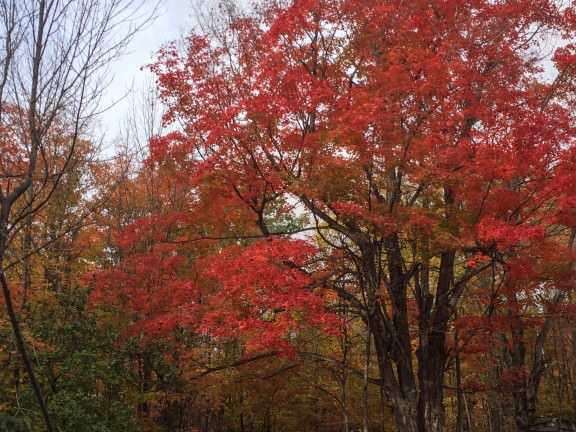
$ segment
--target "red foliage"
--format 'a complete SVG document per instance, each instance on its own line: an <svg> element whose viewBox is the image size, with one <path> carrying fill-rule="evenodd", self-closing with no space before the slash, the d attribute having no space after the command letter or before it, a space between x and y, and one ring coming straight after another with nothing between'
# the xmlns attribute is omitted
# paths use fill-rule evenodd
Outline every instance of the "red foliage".
<svg viewBox="0 0 576 432"><path fill-rule="evenodd" d="M341 299L378 319L384 348L378 362L398 372L398 398L415 394L413 367L417 349L436 359L421 357L419 367L439 367L431 376L441 377L446 359L444 343L455 310L468 293L470 309L456 324L473 353L488 348L498 335L539 326L551 293L573 289L569 275L575 258L565 243L574 225L576 122L574 72L576 58L571 45L556 50L554 60L561 78L552 82L542 77L543 67L540 57L548 32L557 32L567 39L576 37L575 13L551 0L463 1L296 0L282 7L275 1L263 1L258 15L233 21L227 47L208 36L190 36L182 54L174 44L164 48L150 69L155 72L162 99L169 109L163 121L180 131L152 140L150 164L174 167L175 178L190 187L190 214L186 219L218 237L232 231L272 237L271 207L295 202L320 237L280 239L226 247L215 245L210 257L195 263L201 302L183 300L188 294L178 294L186 309L202 309L195 328L218 337L247 336L253 348L276 347L284 349L303 324L325 326L334 320L323 311L324 300L316 285L323 279ZM186 280L180 249L155 257L137 256L118 278L133 290L146 286L159 293ZM143 234L152 242L161 242L163 224L177 224L180 216L144 219L125 233L126 246ZM150 286L140 262L155 266L155 285ZM187 233L189 241L202 237L197 232ZM321 254L321 265L307 262ZM139 282L132 286L131 271Z"/></svg>
<svg viewBox="0 0 576 432"><path fill-rule="evenodd" d="M157 245L150 248L144 253L136 253L126 256L120 265L114 268L93 273L87 277L95 288L90 300L91 304L122 312L123 316L128 317L129 321L124 333L124 337L133 337L142 344L151 340L168 339L172 338L176 330L183 328L194 329L198 328L202 310L201 301L202 295L197 285L189 280L189 275L182 270L186 268L186 258L171 248L164 245Z"/></svg>
<svg viewBox="0 0 576 432"><path fill-rule="evenodd" d="M257 242L248 247L232 246L225 249L216 257L210 257L206 275L215 282L218 287L213 295L208 298L206 307L209 311L204 316L202 328L212 336L229 337L248 336L248 348L261 349L279 349L290 353L290 345L286 342L297 335L300 329L316 326L325 331L335 331L339 323L336 316L326 310L326 304L321 295L321 288L305 269L307 263L316 255L316 250L302 240L270 239Z"/></svg>

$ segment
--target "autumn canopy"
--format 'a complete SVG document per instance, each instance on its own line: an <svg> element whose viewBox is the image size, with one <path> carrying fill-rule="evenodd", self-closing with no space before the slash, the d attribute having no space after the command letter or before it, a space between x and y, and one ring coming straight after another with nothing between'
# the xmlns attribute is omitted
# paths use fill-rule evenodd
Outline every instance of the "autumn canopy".
<svg viewBox="0 0 576 432"><path fill-rule="evenodd" d="M450 334L455 326L464 334L475 334L477 351L506 346L510 367L519 378L511 380L519 425L535 420L535 396L544 367L536 354L530 359L524 334L531 328L545 339L548 319L525 319L528 308L550 316L571 296L575 217L574 208L574 47L570 43L576 29L575 9L546 0L509 2L301 0L285 4L262 2L256 14L233 19L218 37L191 35L184 52L175 45L163 48L151 69L156 74L162 100L170 107L164 120L178 131L151 140L149 164L173 168L187 195L187 212L158 219L183 227L173 241L188 244L204 239L262 237L253 243L228 246L210 254L211 266L199 266L199 277L214 290L202 304L210 306L197 325L212 336L248 336L249 346L281 348L302 323L321 326L334 306L343 303L361 319L372 335L381 384L398 431L442 431L445 421L443 388L448 361L459 349ZM283 226L281 219L300 220L296 226ZM478 303L460 312L462 302Z"/></svg>
<svg viewBox="0 0 576 432"><path fill-rule="evenodd" d="M151 134L146 159L117 188L92 234L102 255L80 280L89 289L88 308L119 332L113 349L127 343L138 362L143 394L155 391L154 377L165 386L170 373L179 377L182 392L191 391L196 380L236 366L240 368L267 361L270 378L293 373L312 359L338 372L339 391L324 388L341 409L344 423L319 430L349 430L353 417L349 392L363 396L363 431L376 430L376 415L370 421L370 391L382 396L382 425L404 432L462 431L469 410L490 411L484 430L505 431L506 424L523 427L556 410L542 408L544 379L551 369L547 359L553 335L556 356L563 339L562 327L573 328L576 218L576 8L563 2L540 0L493 1L263 0L250 12L233 12L204 31L161 49L151 66L162 103L168 108L163 117L164 132ZM294 430L267 417L260 424L263 431ZM233 410L230 430L248 431L247 421ZM150 413L155 403L144 398L139 412ZM355 372L364 387L354 390L349 381ZM10 161L7 153L0 155L0 171ZM572 373L557 366L556 380ZM316 374L308 388L321 388ZM485 395L473 404L466 401L475 394ZM182 371L160 372L159 364ZM242 390L238 408L244 417Z"/></svg>

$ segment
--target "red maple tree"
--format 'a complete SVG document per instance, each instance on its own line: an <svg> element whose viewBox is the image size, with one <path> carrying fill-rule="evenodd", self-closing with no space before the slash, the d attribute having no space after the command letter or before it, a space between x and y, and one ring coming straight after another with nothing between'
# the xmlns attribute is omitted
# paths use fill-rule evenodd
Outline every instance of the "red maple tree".
<svg viewBox="0 0 576 432"><path fill-rule="evenodd" d="M373 338L382 385L399 431L441 431L444 426L443 390L446 365L450 354L447 336L461 300L488 279L491 286L502 286L489 305L509 317L496 332L515 334L511 352L522 349L522 326L543 324L514 318L522 302L542 311L542 298L562 299L572 285L562 274L574 262L568 239L574 224L574 67L576 56L573 45L551 50L549 40L571 40L576 30L575 11L545 0L487 1L457 1L295 0L285 5L265 0L253 16L232 20L226 41L199 35L189 36L185 53L173 45L164 48L151 69L156 73L163 100L170 107L164 122L182 126L179 131L151 141L151 162L181 167L177 179L190 187L190 212L183 242L205 239L279 237L268 242L240 242L215 254L201 272L213 282L206 305L215 306L204 315L203 331L229 335L230 319L240 323L235 330L255 336L256 346L288 340L285 335L298 330L297 315L322 324L324 311L316 287L321 286L348 303L369 328ZM290 230L277 228L278 216L306 217L310 226L298 229L300 240L288 238ZM553 79L545 74L544 59L550 53L556 71ZM525 359L520 354L511 362L517 369Z"/></svg>

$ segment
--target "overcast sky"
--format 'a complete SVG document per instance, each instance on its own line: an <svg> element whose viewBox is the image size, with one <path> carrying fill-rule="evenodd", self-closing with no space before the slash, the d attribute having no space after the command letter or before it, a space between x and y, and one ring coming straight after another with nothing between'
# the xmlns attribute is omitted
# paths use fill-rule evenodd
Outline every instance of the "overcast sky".
<svg viewBox="0 0 576 432"><path fill-rule="evenodd" d="M142 88L147 72L141 71L141 67L153 62L154 54L162 45L175 40L191 31L196 23L192 2L196 4L202 3L209 7L217 4L216 0L159 0L162 2L159 9L157 18L146 28L137 34L131 42L125 55L111 66L112 82L106 93L101 106L110 108L101 114L99 120L100 126L97 133L104 132L108 151L114 146L114 142L119 135L128 112L131 98L126 95L131 91L137 91ZM556 73L549 58L544 61L545 75L548 79L552 79ZM150 14L158 0L145 0L145 9L143 15ZM554 40L550 47L565 43ZM246 4L247 0L236 0L240 4Z"/></svg>
<svg viewBox="0 0 576 432"><path fill-rule="evenodd" d="M140 70L142 66L151 63L155 53L162 45L179 38L181 34L187 34L194 26L194 14L189 0L163 0L157 18L145 29L136 35L130 44L126 55L112 65L110 70L113 78L102 102L102 108L114 105L100 115L101 130L105 133L105 142L110 145L120 133L120 129L129 109L129 97L124 97L131 89L137 90L142 87L146 72ZM155 0L146 0L147 13L153 9Z"/></svg>

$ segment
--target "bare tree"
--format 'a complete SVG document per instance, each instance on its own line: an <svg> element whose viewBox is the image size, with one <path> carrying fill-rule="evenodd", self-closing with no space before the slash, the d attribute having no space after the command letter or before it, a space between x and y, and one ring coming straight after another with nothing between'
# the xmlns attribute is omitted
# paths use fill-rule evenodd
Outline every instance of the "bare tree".
<svg viewBox="0 0 576 432"><path fill-rule="evenodd" d="M0 0L0 283L19 352L30 379L48 431L55 430L49 411L27 351L12 298L13 293L5 270L26 256L16 256L11 246L19 232L29 226L32 217L49 202L71 163L80 137L95 114L102 94L108 82L106 71L111 62L118 58L135 33L150 22L157 8L143 12L144 0ZM24 255L32 253L24 247Z"/></svg>
<svg viewBox="0 0 576 432"><path fill-rule="evenodd" d="M131 159L134 158L137 163L141 163L148 155L148 146L149 140L162 134L163 130L162 118L166 110L162 104L160 99L159 90L156 86L153 76L147 73L140 88L130 94L129 103L129 109L127 110L123 124L123 134L121 138L123 150Z"/></svg>

